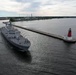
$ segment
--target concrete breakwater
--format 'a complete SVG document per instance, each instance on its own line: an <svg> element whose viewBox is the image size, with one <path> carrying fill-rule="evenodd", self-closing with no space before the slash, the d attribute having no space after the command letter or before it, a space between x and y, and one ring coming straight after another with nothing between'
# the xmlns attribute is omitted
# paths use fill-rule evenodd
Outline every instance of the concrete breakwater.
<svg viewBox="0 0 76 75"><path fill-rule="evenodd" d="M13 26L23 29L37 33L51 37L61 40L63 40L65 38L59 35L49 33L38 30L33 29L29 28L25 28L20 26L14 25Z"/></svg>
<svg viewBox="0 0 76 75"><path fill-rule="evenodd" d="M65 42L71 43L75 43L76 41L76 39L69 40L65 39L63 39L65 38L59 35L54 34L45 32L42 31L29 28L25 28L20 26L14 25L13 26L23 29L37 33L48 36L54 38L61 40Z"/></svg>
<svg viewBox="0 0 76 75"><path fill-rule="evenodd" d="M50 33L49 33L42 31L30 28L27 28L19 26L13 24L14 27L16 27L26 30L30 31L44 35L54 38L61 40L65 42L71 43L75 43L76 41L76 39L69 40L65 38L65 40L63 36L62 38L62 36ZM7 24L7 22L2 22L5 24Z"/></svg>

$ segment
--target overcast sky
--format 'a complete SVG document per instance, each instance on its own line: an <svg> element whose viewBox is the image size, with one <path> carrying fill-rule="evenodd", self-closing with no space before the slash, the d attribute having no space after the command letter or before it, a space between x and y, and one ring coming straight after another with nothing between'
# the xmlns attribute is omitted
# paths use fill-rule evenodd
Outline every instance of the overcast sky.
<svg viewBox="0 0 76 75"><path fill-rule="evenodd" d="M74 16L75 15L76 17L76 0L0 0L0 16L28 16L32 14L34 16Z"/></svg>

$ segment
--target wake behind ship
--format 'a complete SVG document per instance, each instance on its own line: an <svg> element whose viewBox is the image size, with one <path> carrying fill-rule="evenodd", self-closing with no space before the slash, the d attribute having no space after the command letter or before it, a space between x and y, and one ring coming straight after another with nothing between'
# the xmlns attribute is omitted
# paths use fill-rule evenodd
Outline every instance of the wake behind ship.
<svg viewBox="0 0 76 75"><path fill-rule="evenodd" d="M5 37L7 41L15 47L18 49L16 50L23 51L21 52L27 51L31 44L29 40L28 39L23 37L20 33L20 31L19 31L13 27L11 23L10 24L6 23L6 26L1 28L1 32L4 37Z"/></svg>

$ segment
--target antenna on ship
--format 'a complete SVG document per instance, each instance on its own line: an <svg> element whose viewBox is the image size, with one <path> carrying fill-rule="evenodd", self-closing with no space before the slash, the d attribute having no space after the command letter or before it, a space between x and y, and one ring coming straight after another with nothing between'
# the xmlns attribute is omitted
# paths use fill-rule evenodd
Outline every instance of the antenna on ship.
<svg viewBox="0 0 76 75"><path fill-rule="evenodd" d="M72 40L72 31L70 27L68 31L67 38L68 40Z"/></svg>
<svg viewBox="0 0 76 75"><path fill-rule="evenodd" d="M14 23L14 20L15 19L11 18L9 20L10 27L12 24L13 21Z"/></svg>

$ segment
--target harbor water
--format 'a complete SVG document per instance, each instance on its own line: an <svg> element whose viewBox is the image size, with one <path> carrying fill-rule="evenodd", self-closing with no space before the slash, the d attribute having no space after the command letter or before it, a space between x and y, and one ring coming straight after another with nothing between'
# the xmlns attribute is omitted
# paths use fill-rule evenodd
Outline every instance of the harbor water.
<svg viewBox="0 0 76 75"><path fill-rule="evenodd" d="M76 75L76 43L74 44L72 44L66 43L61 40L60 40L50 37L36 33L29 31L18 28L17 28L21 33L24 37L29 39L31 43L31 45L28 51L24 52L24 53L16 51L18 50L13 49L11 45L1 36L1 33L0 36L0 75L43 75L41 74L46 75ZM76 19L68 18L70 19L65 18L63 19L54 19L44 20L28 21L14 22L14 24L24 27L35 29L42 31L44 31L49 33L58 34L56 35L66 36L69 28L72 28L73 37L76 39ZM5 26L1 23L4 21L0 21L0 27L1 27Z"/></svg>

